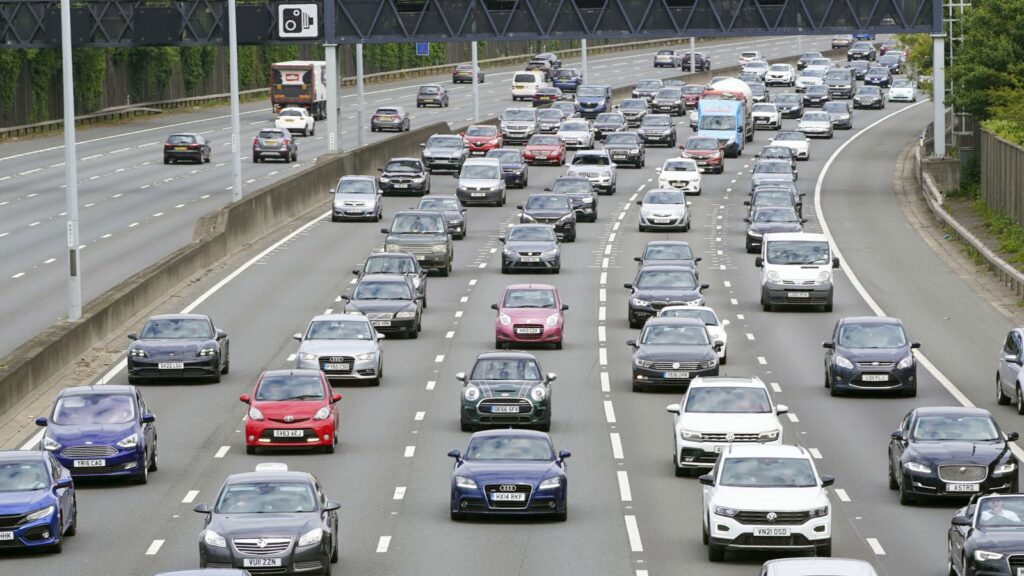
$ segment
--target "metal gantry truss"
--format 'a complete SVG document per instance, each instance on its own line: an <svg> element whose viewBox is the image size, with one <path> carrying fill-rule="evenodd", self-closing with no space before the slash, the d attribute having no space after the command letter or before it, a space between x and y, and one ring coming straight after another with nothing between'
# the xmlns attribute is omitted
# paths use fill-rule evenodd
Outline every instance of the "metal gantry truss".
<svg viewBox="0 0 1024 576"><path fill-rule="evenodd" d="M280 41L275 36L278 3L312 3L335 18L323 24L324 36L305 42L346 44L425 41L595 39L733 36L796 34L931 32L942 30L942 0L312 0L237 0L238 28L240 44L266 44ZM168 45L180 46L219 45L227 43L226 0L72 0L72 33L74 46L120 47ZM56 47L60 43L59 2L52 0L0 0L0 48Z"/></svg>

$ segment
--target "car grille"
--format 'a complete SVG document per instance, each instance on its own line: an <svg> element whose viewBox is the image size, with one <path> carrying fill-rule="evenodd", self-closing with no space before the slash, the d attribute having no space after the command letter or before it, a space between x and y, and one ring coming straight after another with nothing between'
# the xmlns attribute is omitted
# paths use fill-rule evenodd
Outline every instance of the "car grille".
<svg viewBox="0 0 1024 576"><path fill-rule="evenodd" d="M770 520L766 517L769 512L759 511L741 511L735 516L735 520L742 524L799 525L803 524L809 520L809 513L806 511L790 512L772 512L777 516L774 520Z"/></svg>
<svg viewBox="0 0 1024 576"><path fill-rule="evenodd" d="M507 491L511 493L524 493L526 496L524 501L500 501L496 502L492 500L491 494L498 492L506 492L499 489L505 485L493 484L489 484L484 486L488 503L491 508L500 509L525 509L528 505L532 489L531 485L519 484L512 485L515 487L515 491Z"/></svg>
<svg viewBox="0 0 1024 576"><path fill-rule="evenodd" d="M557 223L561 219L558 217L543 218L541 217L533 217L534 221L538 224L542 224L553 225Z"/></svg>
<svg viewBox="0 0 1024 576"><path fill-rule="evenodd" d="M386 313L367 313L366 315L367 319L372 321L375 320L390 320L394 318L394 313L390 313L384 312Z"/></svg>
<svg viewBox="0 0 1024 576"><path fill-rule="evenodd" d="M393 244L396 250L412 254L428 254L433 252L433 244Z"/></svg>
<svg viewBox="0 0 1024 576"><path fill-rule="evenodd" d="M690 371L698 370L700 366L700 362L654 362L651 368L657 370Z"/></svg>
<svg viewBox="0 0 1024 576"><path fill-rule="evenodd" d="M281 418L269 418L268 416L267 420L274 422L288 424L294 424L308 421L310 418L295 418L288 420Z"/></svg>
<svg viewBox="0 0 1024 576"><path fill-rule="evenodd" d="M731 442L735 443L754 442L758 442L758 434L733 434L733 439L731 440L727 439L728 433L702 433L702 437L705 442Z"/></svg>
<svg viewBox="0 0 1024 576"><path fill-rule="evenodd" d="M788 280L784 280L780 283L783 285L791 285L806 286L815 285L815 281L813 280L796 281Z"/></svg>
<svg viewBox="0 0 1024 576"><path fill-rule="evenodd" d="M286 567L250 567L245 569L250 575L264 575L285 574L289 573ZM208 566L212 566L212 564L208 564Z"/></svg>
<svg viewBox="0 0 1024 576"><path fill-rule="evenodd" d="M945 482L979 482L984 481L987 476L987 469L985 466L971 465L940 465L938 468L938 474L940 479Z"/></svg>
<svg viewBox="0 0 1024 576"><path fill-rule="evenodd" d="M388 179L390 184L410 184L414 182L411 178L403 177L392 177Z"/></svg>
<svg viewBox="0 0 1024 576"><path fill-rule="evenodd" d="M581 171L576 173L578 176L588 178L597 178L601 176L601 173L595 172L585 172Z"/></svg>
<svg viewBox="0 0 1024 576"><path fill-rule="evenodd" d="M299 572L299 571L318 570L323 570L323 563L320 561L306 561L304 562L294 562L293 567L294 571Z"/></svg>
<svg viewBox="0 0 1024 576"><path fill-rule="evenodd" d="M529 400L517 398L492 398L479 401L477 408L480 413L491 414L491 407L496 406L516 406L518 410L517 414L530 414L533 410L533 406Z"/></svg>
<svg viewBox="0 0 1024 576"><path fill-rule="evenodd" d="M671 186L675 188L687 188L691 186L692 182L691 181L676 180L666 182Z"/></svg>
<svg viewBox="0 0 1024 576"><path fill-rule="evenodd" d="M233 544L235 548L239 553L257 556L269 556L278 555L288 550L291 543L291 538L246 538L244 539L234 539Z"/></svg>
<svg viewBox="0 0 1024 576"><path fill-rule="evenodd" d="M21 514L15 514L11 515L0 515L0 530L7 529L12 529L16 527L21 524L22 518L25 516Z"/></svg>
<svg viewBox="0 0 1024 576"><path fill-rule="evenodd" d="M347 374L351 373L354 366L355 358L351 356L323 356L319 358L320 368L326 375L337 374ZM332 364L348 364L349 368L348 370L333 370L329 371L325 369L325 365L329 363Z"/></svg>
<svg viewBox="0 0 1024 576"><path fill-rule="evenodd" d="M70 458L81 458L110 457L115 455L119 452L115 447L102 445L85 445L81 446L74 446L66 448L60 452L62 456Z"/></svg>
<svg viewBox="0 0 1024 576"><path fill-rule="evenodd" d="M654 310L659 310L663 308L668 306L681 305L687 305L687 302L677 301L665 302L651 302L650 305Z"/></svg>
<svg viewBox="0 0 1024 576"><path fill-rule="evenodd" d="M857 362L858 367L863 369L880 370L888 370L893 366L893 362Z"/></svg>
<svg viewBox="0 0 1024 576"><path fill-rule="evenodd" d="M1011 555L1008 559L1008 563L1011 570L1011 574L1017 574L1019 568L1024 568L1024 555Z"/></svg>
<svg viewBox="0 0 1024 576"><path fill-rule="evenodd" d="M735 539L732 544L740 546L792 547L806 547L811 545L805 536L798 534L793 534L789 536L755 536L750 533L744 533Z"/></svg>

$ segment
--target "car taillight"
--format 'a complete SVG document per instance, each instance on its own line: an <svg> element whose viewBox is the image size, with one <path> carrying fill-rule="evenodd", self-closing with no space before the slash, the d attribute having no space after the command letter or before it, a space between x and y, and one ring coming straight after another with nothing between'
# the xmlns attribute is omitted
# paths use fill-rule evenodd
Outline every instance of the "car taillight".
<svg viewBox="0 0 1024 576"><path fill-rule="evenodd" d="M169 143L165 143L165 149L168 149L173 148L173 145Z"/></svg>
<svg viewBox="0 0 1024 576"><path fill-rule="evenodd" d="M259 142L259 141L258 137L255 137L253 141L253 146L256 146Z"/></svg>
<svg viewBox="0 0 1024 576"><path fill-rule="evenodd" d="M191 144L187 147L190 149L197 149L201 146L198 144Z"/></svg>

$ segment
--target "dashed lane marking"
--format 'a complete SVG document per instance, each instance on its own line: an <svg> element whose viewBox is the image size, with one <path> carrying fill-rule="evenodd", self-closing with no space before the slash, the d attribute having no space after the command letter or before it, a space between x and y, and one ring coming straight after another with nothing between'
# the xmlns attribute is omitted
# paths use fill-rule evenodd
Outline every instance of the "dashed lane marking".
<svg viewBox="0 0 1024 576"><path fill-rule="evenodd" d="M880 556L883 555L887 555L884 549L876 538L866 538L866 542L875 554Z"/></svg>
<svg viewBox="0 0 1024 576"><path fill-rule="evenodd" d="M758 356L757 359L758 363L761 365L766 365L767 363L766 358L762 356Z"/></svg>
<svg viewBox="0 0 1024 576"><path fill-rule="evenodd" d="M602 392L610 392L610 385L609 376L607 372L600 372L600 383Z"/></svg>
<svg viewBox="0 0 1024 576"><path fill-rule="evenodd" d="M157 539L152 541L152 542L145 552L146 555L152 556L157 554L165 542L165 540L161 539Z"/></svg>
<svg viewBox="0 0 1024 576"><path fill-rule="evenodd" d="M414 446L406 446L404 452L404 457L406 458L410 458L414 457L416 447Z"/></svg>
<svg viewBox="0 0 1024 576"><path fill-rule="evenodd" d="M599 364L602 366L607 366L608 363L607 358L607 349L602 347L603 348L599 348Z"/></svg>
<svg viewBox="0 0 1024 576"><path fill-rule="evenodd" d="M643 552L643 547L635 515L625 515L624 518L631 551L635 553Z"/></svg>
<svg viewBox="0 0 1024 576"><path fill-rule="evenodd" d="M781 393L782 391L780 385L776 382L771 382L770 385L774 393Z"/></svg>
<svg viewBox="0 0 1024 576"><path fill-rule="evenodd" d="M181 502L185 504L191 504L195 500L199 493L199 490L189 490L184 497Z"/></svg>
<svg viewBox="0 0 1024 576"><path fill-rule="evenodd" d="M387 553L391 540L391 535L385 535L381 536L378 542L376 550L377 553Z"/></svg>
<svg viewBox="0 0 1024 576"><path fill-rule="evenodd" d="M217 451L214 456L214 458L219 458L217 459L223 458L227 454L230 449L230 446L221 446Z"/></svg>
<svg viewBox="0 0 1024 576"><path fill-rule="evenodd" d="M632 502L631 490L628 477L628 473L624 470L617 471L619 487L621 501L626 502Z"/></svg>
<svg viewBox="0 0 1024 576"><path fill-rule="evenodd" d="M614 459L620 460L624 459L624 454L620 434L616 432L610 432L610 440Z"/></svg>
<svg viewBox="0 0 1024 576"><path fill-rule="evenodd" d="M808 450L814 459L822 459L822 455L818 449L816 448L809 448Z"/></svg>
<svg viewBox="0 0 1024 576"><path fill-rule="evenodd" d="M294 354L289 354L287 358L287 362L294 362L296 358L296 354L292 353Z"/></svg>
<svg viewBox="0 0 1024 576"><path fill-rule="evenodd" d="M796 414L794 413L787 413L786 415L791 422L793 423L797 423L800 421Z"/></svg>
<svg viewBox="0 0 1024 576"><path fill-rule="evenodd" d="M436 385L436 381L431 380L433 381L428 381L426 384L426 390L430 391L434 389Z"/></svg>
<svg viewBox="0 0 1024 576"><path fill-rule="evenodd" d="M441 363L444 361L445 355L437 355L435 358L435 363Z"/></svg>
<svg viewBox="0 0 1024 576"><path fill-rule="evenodd" d="M417 411L414 416L414 420L416 421L420 421L424 420L425 415L425 411Z"/></svg>
<svg viewBox="0 0 1024 576"><path fill-rule="evenodd" d="M843 502L850 502L851 500L847 492L843 489L837 489L833 489L839 499Z"/></svg>
<svg viewBox="0 0 1024 576"><path fill-rule="evenodd" d="M404 499L407 487L403 486L399 486L395 488L393 500L400 500Z"/></svg>
<svg viewBox="0 0 1024 576"><path fill-rule="evenodd" d="M616 423L616 417L612 401L606 399L603 403L605 415L607 423L612 424Z"/></svg>

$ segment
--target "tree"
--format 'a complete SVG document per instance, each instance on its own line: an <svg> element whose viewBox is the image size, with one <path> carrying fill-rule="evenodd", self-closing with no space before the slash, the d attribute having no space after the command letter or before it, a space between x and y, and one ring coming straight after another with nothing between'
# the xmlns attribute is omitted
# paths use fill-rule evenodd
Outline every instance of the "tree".
<svg viewBox="0 0 1024 576"><path fill-rule="evenodd" d="M951 96L951 102L959 109L973 114L981 119L990 118L994 111L994 106L1007 103L1005 97L1009 91L1019 90L1024 84L1024 0L975 0L972 6L965 11L963 22L964 39L961 50L949 70L951 80L958 87ZM1024 109L1018 107L1011 111L1004 110L1001 115L1020 120L1024 115ZM1021 99L1017 97L1016 102L1022 105Z"/></svg>

